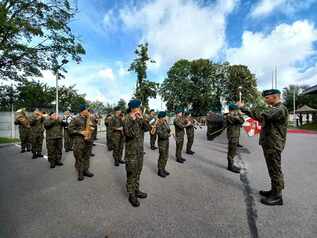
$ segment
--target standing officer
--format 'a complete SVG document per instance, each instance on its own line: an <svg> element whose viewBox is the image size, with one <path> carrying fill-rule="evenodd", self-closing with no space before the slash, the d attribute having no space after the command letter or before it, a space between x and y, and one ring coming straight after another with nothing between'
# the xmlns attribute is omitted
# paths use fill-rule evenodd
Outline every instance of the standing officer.
<svg viewBox="0 0 317 238"><path fill-rule="evenodd" d="M37 159L39 157L43 157L42 152L42 147L44 136L44 124L43 126L45 114L39 111L40 110L35 110L32 115L30 125L31 125L32 143L32 147L33 159Z"/></svg>
<svg viewBox="0 0 317 238"><path fill-rule="evenodd" d="M229 112L225 117L225 119L227 127L228 149L227 157L228 163L228 170L235 173L240 173L240 168L235 165L234 162L234 157L236 156L237 148L239 141L240 133L240 129L244 121L238 106L235 104L231 103L230 105L229 103Z"/></svg>
<svg viewBox="0 0 317 238"><path fill-rule="evenodd" d="M158 167L158 176L162 177L166 177L170 174L167 170L166 172L166 166L168 158L169 150L169 139L171 130L165 118L166 116L166 112L162 111L158 113L158 118L157 129L156 129L158 137L159 154Z"/></svg>
<svg viewBox="0 0 317 238"><path fill-rule="evenodd" d="M24 109L19 109L18 111L17 109L16 116L15 125L19 125L19 133L21 144L21 153L23 153L27 151L30 152L31 150L31 132L30 121L25 112Z"/></svg>
<svg viewBox="0 0 317 238"><path fill-rule="evenodd" d="M111 126L112 120L112 115L110 114L108 114L105 119L106 133L106 139L108 151L112 151L113 150L112 141L112 124Z"/></svg>
<svg viewBox="0 0 317 238"><path fill-rule="evenodd" d="M124 124L124 131L126 139L126 146L125 155L127 178L127 191L129 194L129 201L132 206L136 207L140 206L138 198L143 199L147 197L147 194L140 191L139 187L140 179L141 172L143 167L144 147L144 143L143 138L145 127L145 123L140 109L141 101L134 99L129 102L128 107L129 114L126 116Z"/></svg>
<svg viewBox="0 0 317 238"><path fill-rule="evenodd" d="M281 164L281 154L284 149L286 141L287 130L288 120L288 111L286 107L282 104L280 96L281 92L276 89L272 89L263 91L262 95L269 107L267 112L263 112L259 115L255 115L257 114L244 109L242 103L240 103L240 107L242 107L242 111L251 117L260 121L262 126L259 143L262 146L269 174L271 181L271 191L260 191L260 195L264 197L261 200L262 203L266 205L283 205L282 192L284 188L284 181Z"/></svg>
<svg viewBox="0 0 317 238"><path fill-rule="evenodd" d="M122 159L123 154L124 138L123 126L122 113L120 107L115 107L114 110L114 115L112 119L111 126L112 130L111 134L112 140L113 151L114 165L118 167L120 163L124 164L125 163Z"/></svg>
<svg viewBox="0 0 317 238"><path fill-rule="evenodd" d="M174 121L175 131L176 149L176 161L179 163L183 163L187 160L183 158L182 157L182 152L184 141L185 128L190 125L190 123L189 121L186 125L183 116L183 111L180 109L179 108L176 112L176 117Z"/></svg>
<svg viewBox="0 0 317 238"><path fill-rule="evenodd" d="M155 131L156 130L152 130L155 125L157 119L156 118L155 112L153 108L152 110L151 108L149 118L148 117L149 128L150 138L150 142L151 150L155 150L158 148L155 145L157 137L157 135ZM152 133L153 132L155 133Z"/></svg>
<svg viewBox="0 0 317 238"><path fill-rule="evenodd" d="M73 151L72 150L72 141L69 130L68 128L71 122L72 118L72 116L70 112L69 111L65 111L64 114L63 122L64 128L64 144L65 152Z"/></svg>
<svg viewBox="0 0 317 238"><path fill-rule="evenodd" d="M191 124L185 128L186 130L187 140L186 153L192 155L196 152L194 152L192 151L192 147L194 140L195 127L194 126L194 121L189 112L186 112L185 115L185 122L190 122Z"/></svg>
<svg viewBox="0 0 317 238"><path fill-rule="evenodd" d="M50 168L55 168L55 166L62 166L63 164L61 161L62 157L63 139L63 128L64 124L63 122L56 113L50 113L49 117L45 119L44 124L44 126L46 130L46 144L48 156L48 160L50 164Z"/></svg>
<svg viewBox="0 0 317 238"><path fill-rule="evenodd" d="M88 119L90 115L89 111L87 110L85 105L81 104L80 107L80 115L73 119L69 127L70 133L72 137L73 141L73 151L75 159L75 167L78 172L78 180L80 181L84 180L84 176L88 177L92 177L95 175L89 171L90 163L89 164L90 155L90 151L89 147L92 139L93 128L94 129Z"/></svg>

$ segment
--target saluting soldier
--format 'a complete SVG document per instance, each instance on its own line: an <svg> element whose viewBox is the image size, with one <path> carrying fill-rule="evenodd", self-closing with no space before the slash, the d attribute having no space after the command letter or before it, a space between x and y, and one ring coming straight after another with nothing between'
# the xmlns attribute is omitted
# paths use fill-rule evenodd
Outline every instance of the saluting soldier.
<svg viewBox="0 0 317 238"><path fill-rule="evenodd" d="M46 130L46 144L48 156L48 160L50 164L50 168L55 168L55 166L62 166L63 164L61 161L62 157L63 139L63 129L64 123L58 115L58 114L54 113L50 113L50 116L44 120L44 126Z"/></svg>
<svg viewBox="0 0 317 238"><path fill-rule="evenodd" d="M150 139L150 144L151 150L155 150L158 148L155 145L157 139L157 135L154 129L153 131L152 129L155 124L157 119L155 113L154 109L152 109L151 108L150 113L148 120L149 125L150 129L149 127ZM153 132L155 133L152 133Z"/></svg>
<svg viewBox="0 0 317 238"><path fill-rule="evenodd" d="M162 177L166 177L170 174L166 169L169 153L169 141L170 133L171 131L167 121L166 120L166 113L165 111L161 111L158 115L158 120L157 127L156 131L158 136L159 156L158 163L158 176Z"/></svg>
<svg viewBox="0 0 317 238"><path fill-rule="evenodd" d="M89 149L90 157L92 157L96 155L93 152L93 146L95 146L94 142L97 131L97 125L95 112L91 109L88 109L89 115L88 120L89 118L90 124L91 122L92 135L89 140L90 144L89 142Z"/></svg>
<svg viewBox="0 0 317 238"><path fill-rule="evenodd" d="M242 103L240 103L240 107L242 107L242 111L251 117L261 122L262 127L259 144L262 146L271 182L271 190L267 191L259 191L260 195L264 197L260 201L266 205L283 205L282 191L284 188L284 181L281 163L281 154L284 149L286 141L288 120L288 109L281 103L280 91L276 89L262 91L262 95L269 107L267 111L263 112L259 115L244 108Z"/></svg>
<svg viewBox="0 0 317 238"><path fill-rule="evenodd" d="M128 110L129 114L125 117L124 126L124 132L126 139L125 151L125 155L127 178L127 191L129 194L129 201L132 206L136 207L140 206L139 198L143 199L147 197L146 193L140 191L140 177L143 166L144 148L144 143L143 139L144 133L146 126L140 109L141 101L134 99L128 103Z"/></svg>
<svg viewBox="0 0 317 238"><path fill-rule="evenodd" d="M72 116L70 112L69 111L65 111L64 114L63 122L64 128L64 144L65 152L73 151L72 150L72 141L70 133L68 128L71 122L72 118Z"/></svg>
<svg viewBox="0 0 317 238"><path fill-rule="evenodd" d="M32 141L32 147L33 159L36 159L40 157L43 157L42 152L42 148L44 136L44 122L45 114L39 111L40 110L35 110L32 115L30 123L31 127Z"/></svg>
<svg viewBox="0 0 317 238"><path fill-rule="evenodd" d="M185 128L190 125L190 123L189 121L186 125L185 123L183 115L183 111L180 109L179 108L176 112L176 117L174 121L175 131L176 149L176 161L179 163L183 163L187 160L182 157L182 153L183 147L184 142Z"/></svg>
<svg viewBox="0 0 317 238"><path fill-rule="evenodd" d="M108 151L112 151L113 150L112 141L112 115L110 114L108 114L105 119L106 133L106 139Z"/></svg>
<svg viewBox="0 0 317 238"><path fill-rule="evenodd" d="M27 151L30 152L31 150L31 130L30 121L25 112L24 109L19 109L18 111L17 109L16 116L15 125L19 125L19 133L21 144L21 153L23 153Z"/></svg>
<svg viewBox="0 0 317 238"><path fill-rule="evenodd" d="M192 147L194 140L195 129L194 125L194 121L189 112L186 112L185 115L185 122L190 122L192 123L185 128L187 137L186 153L192 155L196 152L192 151Z"/></svg>
<svg viewBox="0 0 317 238"><path fill-rule="evenodd" d="M235 104L231 103L230 105L229 103L229 113L225 115L225 120L227 128L228 148L227 158L228 162L228 170L235 173L240 173L240 168L235 165L234 163L234 159L236 155L239 141L241 127L244 122L244 120L238 106Z"/></svg>
<svg viewBox="0 0 317 238"><path fill-rule="evenodd" d="M122 113L120 107L115 107L114 110L114 115L112 119L111 125L112 133L111 131L112 143L113 151L114 165L118 167L120 163L124 164L125 162L122 160L124 143L124 137Z"/></svg>
<svg viewBox="0 0 317 238"><path fill-rule="evenodd" d="M91 139L93 131L93 129L89 123L88 118L90 114L85 105L81 104L80 107L80 115L73 119L69 127L69 130L73 140L73 151L75 159L75 167L78 172L78 180L80 181L84 180L84 176L88 177L92 177L95 175L89 171L90 163L90 151L89 147L91 143Z"/></svg>

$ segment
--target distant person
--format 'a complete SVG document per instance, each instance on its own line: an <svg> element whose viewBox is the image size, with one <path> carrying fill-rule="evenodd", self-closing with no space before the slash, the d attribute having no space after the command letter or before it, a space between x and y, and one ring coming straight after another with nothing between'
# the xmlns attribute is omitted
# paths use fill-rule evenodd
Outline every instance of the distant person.
<svg viewBox="0 0 317 238"><path fill-rule="evenodd" d="M64 131L64 144L65 152L73 151L72 150L72 141L70 133L68 128L73 118L72 113L71 115L70 111L66 111L65 110L63 119Z"/></svg>
<svg viewBox="0 0 317 238"><path fill-rule="evenodd" d="M112 139L112 115L110 114L108 114L105 119L106 133L106 139L107 147L108 151L112 151L113 150Z"/></svg>
<svg viewBox="0 0 317 238"><path fill-rule="evenodd" d="M27 116L25 112L25 108L17 110L16 115L15 125L18 125L19 127L19 135L21 143L21 153L28 152L32 151L31 150L31 131L30 120Z"/></svg>
<svg viewBox="0 0 317 238"><path fill-rule="evenodd" d="M114 110L114 115L112 118L111 126L112 132L111 130L112 144L113 152L114 166L118 166L125 163L122 158L123 154L124 142L123 119L123 115L121 110L120 107L115 107Z"/></svg>
<svg viewBox="0 0 317 238"><path fill-rule="evenodd" d="M32 147L33 159L36 159L40 157L43 157L42 152L42 148L44 137L44 120L46 116L46 114L37 110L35 110L32 115L30 123L31 127L32 137Z"/></svg>
<svg viewBox="0 0 317 238"><path fill-rule="evenodd" d="M157 137L156 130L152 128L155 127L157 120L156 115L154 109L151 109L150 112L148 120L149 128L150 140L150 144L151 150L156 150L157 148L155 144L156 144Z"/></svg>
<svg viewBox="0 0 317 238"><path fill-rule="evenodd" d="M259 143L262 146L271 182L271 190L267 191L259 191L260 195L264 197L260 201L266 205L283 205L282 191L284 188L284 181L281 163L281 154L284 149L286 141L288 121L288 109L281 103L280 91L276 89L262 91L262 95L268 105L268 110L259 115L256 114L244 108L243 102L239 104L243 112L261 122L262 126Z"/></svg>
<svg viewBox="0 0 317 238"><path fill-rule="evenodd" d="M177 109L179 110L176 110L176 117L174 121L175 131L176 150L176 162L181 163L183 163L187 160L182 157L182 153L183 147L184 142L185 128L191 124L188 121L186 125L183 115L183 111L181 109Z"/></svg>

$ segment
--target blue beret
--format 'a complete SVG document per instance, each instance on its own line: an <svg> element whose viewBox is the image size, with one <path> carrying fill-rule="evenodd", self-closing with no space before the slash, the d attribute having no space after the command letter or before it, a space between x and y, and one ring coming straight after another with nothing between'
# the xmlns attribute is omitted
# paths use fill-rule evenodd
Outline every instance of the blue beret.
<svg viewBox="0 0 317 238"><path fill-rule="evenodd" d="M80 112L84 111L85 109L86 111L86 105L84 104L80 104L79 109L80 107Z"/></svg>
<svg viewBox="0 0 317 238"><path fill-rule="evenodd" d="M130 109L139 108L141 105L141 101L137 99L132 99L128 104L128 106Z"/></svg>
<svg viewBox="0 0 317 238"><path fill-rule="evenodd" d="M158 114L158 118L164 118L166 116L166 112L164 111L160 111Z"/></svg>
<svg viewBox="0 0 317 238"><path fill-rule="evenodd" d="M265 97L270 95L279 94L280 96L281 92L281 91L277 89L271 89L269 90L265 90L262 92L262 96Z"/></svg>
<svg viewBox="0 0 317 238"><path fill-rule="evenodd" d="M232 103L231 103L228 105L230 111L231 110L238 110L239 108L236 104Z"/></svg>

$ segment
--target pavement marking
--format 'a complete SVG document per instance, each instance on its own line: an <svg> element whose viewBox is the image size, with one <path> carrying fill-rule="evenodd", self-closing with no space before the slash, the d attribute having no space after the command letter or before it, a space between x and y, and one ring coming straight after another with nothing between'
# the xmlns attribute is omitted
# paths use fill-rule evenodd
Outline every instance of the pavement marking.
<svg viewBox="0 0 317 238"><path fill-rule="evenodd" d="M43 155L43 158L47 160L48 160L48 159L47 155ZM21 148L21 145L17 144L14 145L18 147Z"/></svg>
<svg viewBox="0 0 317 238"><path fill-rule="evenodd" d="M258 232L257 225L256 221L258 217L257 214L257 210L255 206L255 200L252 194L252 189L247 175L248 173L247 167L245 162L243 160L240 153L238 151L237 155L239 164L241 169L240 174L240 180L242 183L244 187L244 193L245 197L246 209L248 224L250 232L251 238L257 238L259 237Z"/></svg>

